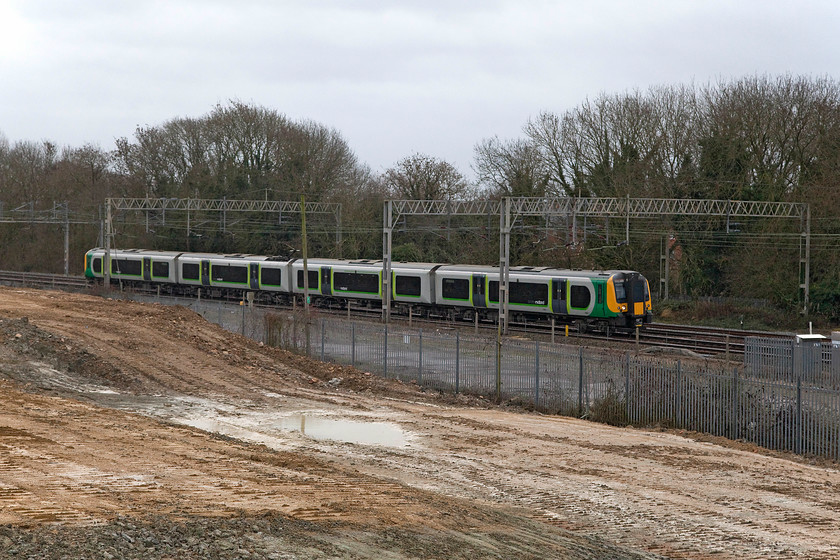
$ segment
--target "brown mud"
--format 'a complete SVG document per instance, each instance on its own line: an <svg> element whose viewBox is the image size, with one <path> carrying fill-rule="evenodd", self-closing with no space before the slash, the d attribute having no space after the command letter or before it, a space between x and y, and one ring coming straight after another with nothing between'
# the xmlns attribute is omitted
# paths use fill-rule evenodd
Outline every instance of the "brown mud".
<svg viewBox="0 0 840 560"><path fill-rule="evenodd" d="M765 452L747 444L689 434L614 427L492 406L476 397L441 395L343 366L323 364L269 347L224 331L184 308L112 301L96 297L0 287L0 558L450 558L739 558L840 558L840 473L836 465Z"/></svg>

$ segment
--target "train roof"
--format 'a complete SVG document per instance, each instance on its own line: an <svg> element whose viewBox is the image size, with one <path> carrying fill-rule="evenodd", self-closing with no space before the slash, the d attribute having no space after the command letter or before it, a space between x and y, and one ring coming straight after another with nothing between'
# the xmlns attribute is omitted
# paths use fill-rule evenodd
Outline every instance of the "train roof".
<svg viewBox="0 0 840 560"><path fill-rule="evenodd" d="M199 253L185 252L180 254L181 257L204 259L243 259L262 261L271 259L273 257L269 257L262 255L235 253Z"/></svg>
<svg viewBox="0 0 840 560"><path fill-rule="evenodd" d="M619 270L588 270L564 269L549 267L513 266L509 268L511 274L530 274L544 276L585 277L601 276L606 278L619 273L629 273L633 271ZM485 274L497 274L499 270L499 266L477 265L444 265L437 269L441 272L453 271Z"/></svg>
<svg viewBox="0 0 840 560"><path fill-rule="evenodd" d="M383 267L383 260L357 259L331 259L311 258L307 260L309 265L322 266L353 266L368 267L380 269ZM398 269L427 270L439 266L439 263L423 263L394 261L390 264L392 269ZM295 259L295 264L299 266L302 262L301 258Z"/></svg>
<svg viewBox="0 0 840 560"><path fill-rule="evenodd" d="M176 256L206 259L239 259L262 260L272 260L278 257L268 257L261 255L238 253L209 253L195 252L173 251L165 251L145 249L134 249L110 248L112 254L127 255L170 257L178 257ZM105 252L106 248L98 247L90 251Z"/></svg>
<svg viewBox="0 0 840 560"><path fill-rule="evenodd" d="M183 252L173 251L161 251L145 249L133 249L111 248L110 250L111 254L149 256L155 256L174 257L183 254ZM107 252L106 248L98 247L90 250L93 252Z"/></svg>

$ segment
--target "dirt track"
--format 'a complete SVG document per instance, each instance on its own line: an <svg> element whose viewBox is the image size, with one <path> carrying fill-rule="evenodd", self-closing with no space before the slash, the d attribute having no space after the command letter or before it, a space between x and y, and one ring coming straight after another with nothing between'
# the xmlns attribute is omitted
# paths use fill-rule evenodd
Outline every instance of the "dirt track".
<svg viewBox="0 0 840 560"><path fill-rule="evenodd" d="M347 368L314 363L225 332L185 309L111 301L80 295L0 288L0 557L61 556L131 557L406 558L827 558L840 557L840 470L754 450L748 446L690 439L679 434L612 427L483 406L479 399L443 397ZM379 444L349 443L343 439L393 437ZM326 419L326 438L316 431Z"/></svg>

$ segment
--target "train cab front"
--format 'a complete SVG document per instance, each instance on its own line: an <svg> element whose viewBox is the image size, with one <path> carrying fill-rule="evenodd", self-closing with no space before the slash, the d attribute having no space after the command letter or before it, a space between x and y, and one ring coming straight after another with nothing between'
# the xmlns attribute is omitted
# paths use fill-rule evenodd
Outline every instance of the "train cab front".
<svg viewBox="0 0 840 560"><path fill-rule="evenodd" d="M613 275L612 279L615 297L615 307L613 311L617 312L616 327L633 329L644 324L652 322L651 298L648 280L638 272L624 272Z"/></svg>

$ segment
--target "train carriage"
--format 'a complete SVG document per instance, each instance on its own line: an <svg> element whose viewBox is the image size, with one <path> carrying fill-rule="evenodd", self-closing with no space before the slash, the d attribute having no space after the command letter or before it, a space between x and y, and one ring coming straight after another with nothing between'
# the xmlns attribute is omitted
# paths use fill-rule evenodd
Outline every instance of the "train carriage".
<svg viewBox="0 0 840 560"><path fill-rule="evenodd" d="M182 253L167 251L155 251L135 249L128 249L124 250L112 250L110 257L110 271L111 277L117 280L132 282L160 283L177 284L179 279L176 265L177 257ZM106 257L106 249L94 249L85 254L85 275L92 278L103 278L105 269L103 265Z"/></svg>

